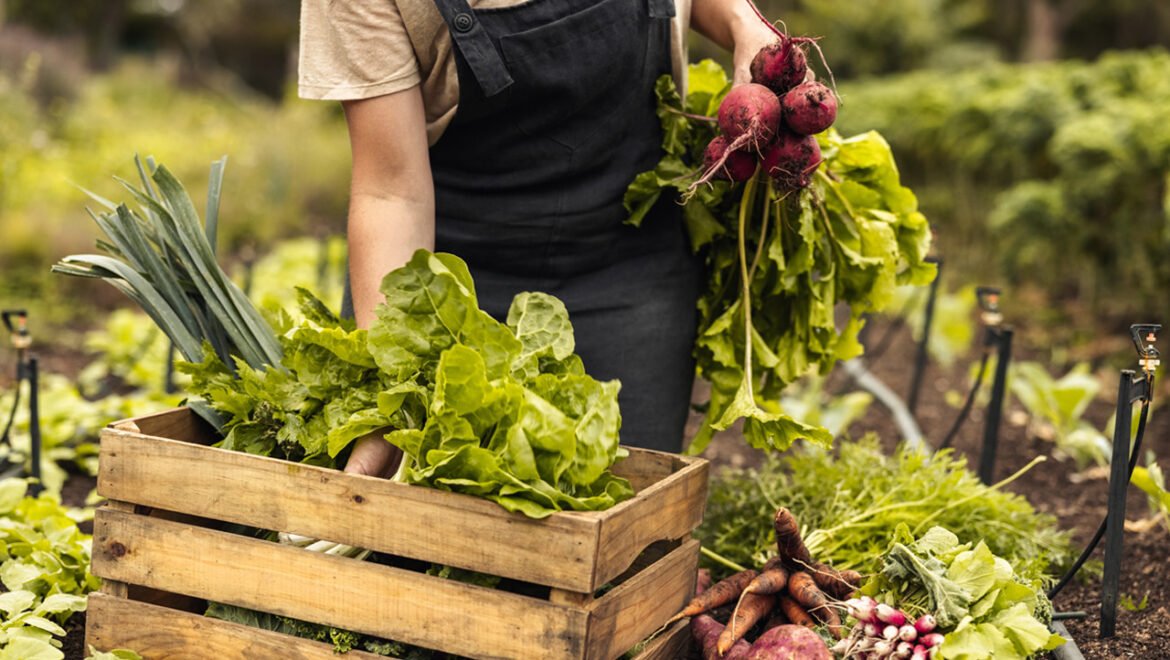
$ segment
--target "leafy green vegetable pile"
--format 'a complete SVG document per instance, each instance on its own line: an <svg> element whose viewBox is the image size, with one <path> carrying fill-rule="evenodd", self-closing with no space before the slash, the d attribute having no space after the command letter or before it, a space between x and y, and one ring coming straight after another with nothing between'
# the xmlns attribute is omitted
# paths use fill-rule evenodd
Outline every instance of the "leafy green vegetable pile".
<svg viewBox="0 0 1170 660"><path fill-rule="evenodd" d="M685 218L694 250L704 253L710 275L699 305L700 321L695 350L700 374L712 384L712 396L703 427L688 451L701 452L714 433L743 418L745 439L755 447L785 450L800 436L827 446L832 439L824 430L792 419L776 407L781 389L813 368L825 371L838 360L859 356L863 349L857 339L866 312L882 309L890 300L897 284L926 284L936 275L934 266L924 261L932 238L912 192L901 185L892 154L881 136L873 132L845 139L830 130L818 136L824 160L808 190L785 195L767 178L758 174L743 185L717 181L686 196L698 176L704 149L715 134L715 125L700 118L713 116L731 85L723 69L710 60L691 66L687 98L681 99L669 75L656 84L665 155L655 169L638 175L624 196L631 223L639 224L659 198L683 195ZM849 321L839 325L833 315L839 303L849 307Z"/></svg>
<svg viewBox="0 0 1170 660"><path fill-rule="evenodd" d="M8 479L0 482L0 579L5 589L0 596L0 660L59 660L65 656L59 650L66 631L60 626L74 613L84 611L86 606L85 595L99 586L99 580L90 573L90 537L78 530L77 523L61 505L56 497L46 492L35 498L26 496L27 484L24 480Z"/></svg>
<svg viewBox="0 0 1170 660"><path fill-rule="evenodd" d="M945 636L936 657L953 660L975 658L1027 658L1060 645L1065 641L1045 627L1051 618L1052 606L1042 592L1042 584L1035 580L1026 580L1015 574L1009 562L993 553L984 541L960 544L960 538L943 527L932 527L916 540L905 524L899 525L877 575L862 587L862 592L880 602L902 609L913 618L928 613L933 615Z"/></svg>
<svg viewBox="0 0 1170 660"><path fill-rule="evenodd" d="M237 359L234 371L209 349L201 363L179 366L192 377L191 389L226 417L224 448L335 467L353 440L380 429L407 455L397 476L402 481L485 497L512 511L539 518L560 510L603 510L634 494L628 483L608 471L624 451L618 447L618 382L599 382L585 374L581 359L574 354L574 338L566 309L559 300L542 293L521 293L514 301L505 324L497 321L478 308L474 285L465 264L455 256L418 251L407 265L386 275L381 289L387 298L369 332L339 318L304 290L299 291L304 321L294 325L288 318L278 324L285 369L256 369Z"/></svg>
<svg viewBox="0 0 1170 660"><path fill-rule="evenodd" d="M966 467L965 461L948 451L929 456L905 447L886 457L874 436L860 441L839 444L838 456L814 449L767 457L760 469L722 472L712 480L707 510L698 534L705 548L744 566L759 565L776 552L771 519L780 505L791 509L802 523L802 535L811 555L839 569L857 569L864 573L876 570L875 559L887 552L899 524L907 524L913 534L921 534L932 526L942 526L967 539L983 539L993 553L1007 560L1021 580L1045 579L1051 569L1069 564L1073 554L1067 534L1058 530L1053 516L1037 513L1025 498L982 483Z"/></svg>

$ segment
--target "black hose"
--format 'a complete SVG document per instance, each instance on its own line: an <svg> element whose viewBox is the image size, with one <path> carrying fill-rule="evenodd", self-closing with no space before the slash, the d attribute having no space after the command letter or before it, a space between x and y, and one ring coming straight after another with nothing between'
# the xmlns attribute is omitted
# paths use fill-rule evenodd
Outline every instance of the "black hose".
<svg viewBox="0 0 1170 660"><path fill-rule="evenodd" d="M1106 530L1108 519L1108 514L1105 515L1093 537L1073 565L1066 573L1047 593L1048 600L1053 600L1072 579L1081 568L1098 545ZM1127 483L1131 479L1139 457L1149 411L1150 402L1148 399L1142 401L1140 417L1134 442L1128 464L1128 472ZM1151 392L1153 387L1152 379L1149 385Z"/></svg>
<svg viewBox="0 0 1170 660"><path fill-rule="evenodd" d="M939 444L937 449L941 450L950 447L959 430L967 419L983 383L990 355L990 351L985 350L975 380L959 413L944 440Z"/></svg>

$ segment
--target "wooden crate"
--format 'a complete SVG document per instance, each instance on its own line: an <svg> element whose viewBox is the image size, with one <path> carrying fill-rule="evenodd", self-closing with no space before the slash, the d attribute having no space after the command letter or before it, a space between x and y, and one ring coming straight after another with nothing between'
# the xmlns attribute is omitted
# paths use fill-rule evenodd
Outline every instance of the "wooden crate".
<svg viewBox="0 0 1170 660"><path fill-rule="evenodd" d="M701 520L707 491L707 464L704 460L635 449L613 471L630 480L638 495L607 511L558 513L540 521L509 513L488 500L209 447L207 427L186 408L113 424L102 433L98 493L110 500L95 516L92 570L105 581L102 592L90 596L86 641L99 649L132 648L147 658L333 658L330 646L198 616L202 600L220 602L361 632L473 658L580 658L612 660L639 642L685 604L693 592L699 546L689 535ZM514 591L487 589L392 566L322 555L229 532L226 523L296 533L376 550L387 555L459 567L520 581L531 588Z"/></svg>

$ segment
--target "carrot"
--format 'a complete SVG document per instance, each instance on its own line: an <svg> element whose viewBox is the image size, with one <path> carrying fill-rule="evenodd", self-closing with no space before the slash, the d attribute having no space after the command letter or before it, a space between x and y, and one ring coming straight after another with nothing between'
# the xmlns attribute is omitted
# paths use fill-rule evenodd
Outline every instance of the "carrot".
<svg viewBox="0 0 1170 660"><path fill-rule="evenodd" d="M788 581L788 571L783 565L783 560L779 557L774 557L764 564L761 571L743 590L732 616L734 618L747 597L753 594L775 594L784 590Z"/></svg>
<svg viewBox="0 0 1170 660"><path fill-rule="evenodd" d="M799 526L793 514L786 507L782 507L775 513L774 524L779 555L791 566L798 567L805 567L812 564L811 556L800 535Z"/></svg>
<svg viewBox="0 0 1170 660"><path fill-rule="evenodd" d="M812 576L808 572L796 571L790 577L788 583L788 592L794 600L828 625L833 634L840 638L843 634L840 617L830 604L824 594L816 584Z"/></svg>
<svg viewBox="0 0 1170 660"><path fill-rule="evenodd" d="M774 608L776 601L776 596L771 594L747 594L741 600L728 624L719 637L717 649L721 657L757 623L765 617Z"/></svg>
<svg viewBox="0 0 1170 660"><path fill-rule="evenodd" d="M778 593L784 589L789 579L789 571L783 566L783 562L777 557L765 564L761 571L745 588L743 593L773 594Z"/></svg>
<svg viewBox="0 0 1170 660"><path fill-rule="evenodd" d="M781 594L778 598L778 605L780 610L789 621L793 624L811 628L815 626L815 622L809 614L801 605L786 594Z"/></svg>
<svg viewBox="0 0 1170 660"><path fill-rule="evenodd" d="M819 562L814 562L809 571L818 587L826 594L836 599L844 599L850 597L861 584L862 578L861 574L853 570L839 571L826 564Z"/></svg>
<svg viewBox="0 0 1170 660"><path fill-rule="evenodd" d="M744 589L757 575L757 571L749 569L731 576L713 585L695 598L681 611L664 624L668 625L683 618L695 616L726 604L738 598Z"/></svg>

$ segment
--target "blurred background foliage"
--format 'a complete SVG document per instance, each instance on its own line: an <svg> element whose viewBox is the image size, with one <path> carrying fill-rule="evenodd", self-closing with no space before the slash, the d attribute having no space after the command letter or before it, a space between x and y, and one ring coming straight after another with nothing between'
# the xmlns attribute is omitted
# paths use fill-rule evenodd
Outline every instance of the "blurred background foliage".
<svg viewBox="0 0 1170 660"><path fill-rule="evenodd" d="M1137 0L759 0L764 14L782 20L792 34L820 36L844 101L839 125L848 132L879 129L893 145L907 183L917 192L936 229L952 289L980 280L1035 291L1018 297L1051 322L1106 312L1106 320L1161 315L1170 268L1162 257L1170 240L1170 56L1158 46L1170 43L1170 3ZM228 154L221 249L229 259L263 252L281 237L335 235L343 228L348 178L348 145L339 106L294 98L298 3L281 0L0 0L0 234L0 305L33 304L67 292L47 272L53 259L91 246L94 236L79 185L120 200L113 174L130 177L135 151L168 163L199 198L210 160ZM692 42L692 58L726 56L697 36ZM56 305L51 312L62 322L82 308ZM69 294L106 295L70 282Z"/></svg>

